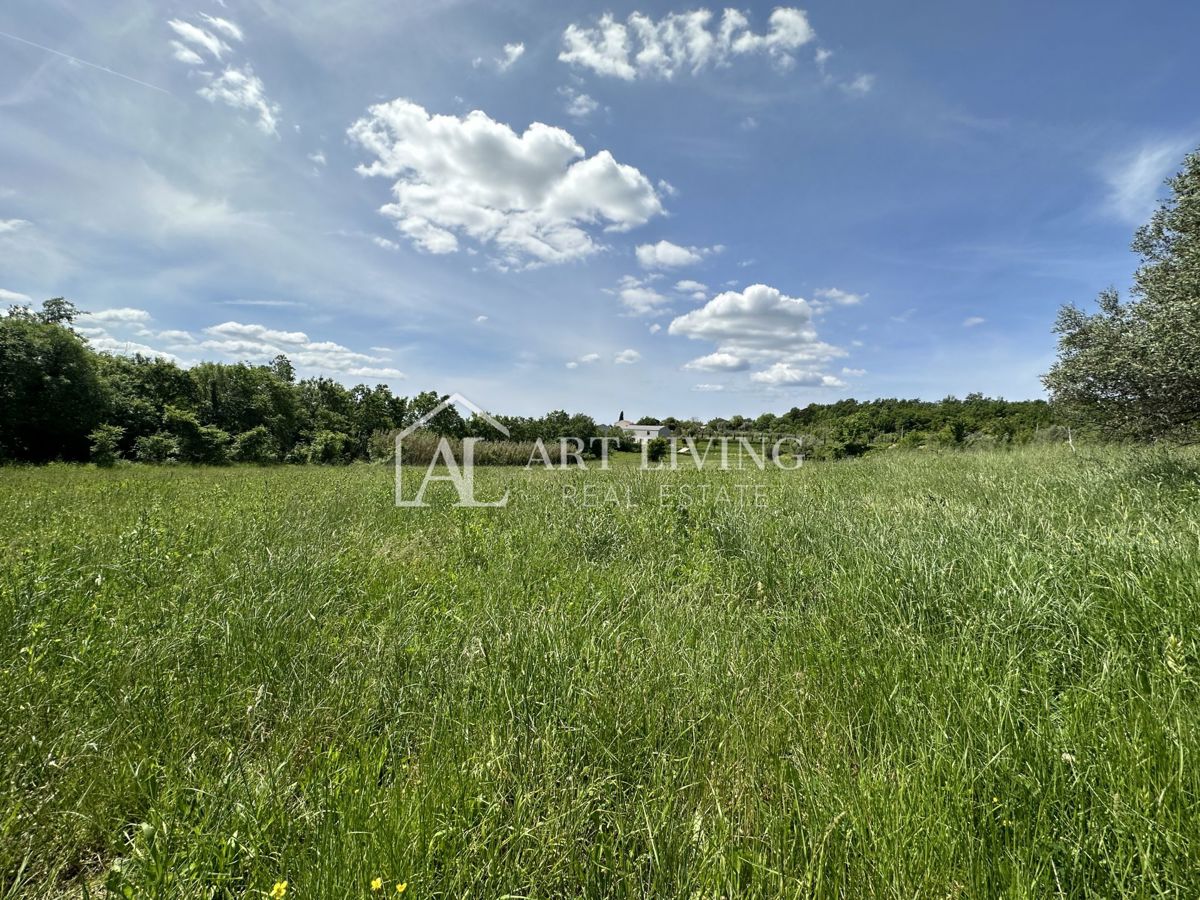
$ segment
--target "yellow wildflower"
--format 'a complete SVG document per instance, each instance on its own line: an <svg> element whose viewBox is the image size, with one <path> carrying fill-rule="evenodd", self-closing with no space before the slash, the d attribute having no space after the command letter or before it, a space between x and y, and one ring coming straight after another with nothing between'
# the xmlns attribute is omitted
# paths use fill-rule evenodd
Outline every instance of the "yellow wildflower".
<svg viewBox="0 0 1200 900"><path fill-rule="evenodd" d="M402 894L406 891L407 887L407 882L401 883L396 883L396 894Z"/></svg>
<svg viewBox="0 0 1200 900"><path fill-rule="evenodd" d="M275 883L268 895L273 900L281 900L285 897L287 890L288 882L284 880Z"/></svg>
<svg viewBox="0 0 1200 900"><path fill-rule="evenodd" d="M383 882L381 877L375 877L371 882L370 886L372 891L376 892L381 890Z"/></svg>

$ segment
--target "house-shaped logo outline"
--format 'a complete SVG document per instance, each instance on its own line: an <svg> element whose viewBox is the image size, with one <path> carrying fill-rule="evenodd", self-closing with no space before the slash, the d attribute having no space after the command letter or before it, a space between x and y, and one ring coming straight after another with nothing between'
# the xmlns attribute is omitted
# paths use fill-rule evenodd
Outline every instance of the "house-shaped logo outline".
<svg viewBox="0 0 1200 900"><path fill-rule="evenodd" d="M461 405L467 408L473 413L480 416L490 425L502 434L506 438L511 436L509 430L486 411L460 393L455 392L449 395L433 409L396 435L395 441L397 450L399 450L401 440L419 428L423 426L448 407Z"/></svg>

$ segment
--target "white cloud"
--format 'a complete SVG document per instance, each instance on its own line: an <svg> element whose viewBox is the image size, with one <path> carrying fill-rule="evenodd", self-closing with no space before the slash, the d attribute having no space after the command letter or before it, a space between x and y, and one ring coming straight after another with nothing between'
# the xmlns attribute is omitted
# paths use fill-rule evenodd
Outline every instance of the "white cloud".
<svg viewBox="0 0 1200 900"><path fill-rule="evenodd" d="M234 23L228 20L218 17L214 17L204 13L200 13L200 17L216 30L239 42L244 41L244 36L242 30Z"/></svg>
<svg viewBox="0 0 1200 900"><path fill-rule="evenodd" d="M662 327L659 323L654 323L649 326L649 332L652 334L656 334L661 331Z"/></svg>
<svg viewBox="0 0 1200 900"><path fill-rule="evenodd" d="M652 288L644 286L624 287L619 292L619 296L623 305L632 313L638 315L649 315L660 314L660 308L669 302L667 298Z"/></svg>
<svg viewBox="0 0 1200 900"><path fill-rule="evenodd" d="M972 316L967 318L962 322L962 326L966 328L971 328L985 323L987 319L977 316Z"/></svg>
<svg viewBox="0 0 1200 900"><path fill-rule="evenodd" d="M145 323L151 320L150 314L144 310L126 307L112 308L83 314L78 318L82 322L91 322L108 324L119 323L129 324L134 323Z"/></svg>
<svg viewBox="0 0 1200 900"><path fill-rule="evenodd" d="M592 352L583 355L566 363L567 369L575 369L582 365L590 365L597 362L602 358L599 353Z"/></svg>
<svg viewBox="0 0 1200 900"><path fill-rule="evenodd" d="M708 290L707 285L694 280L686 279L678 281L675 285L675 289L680 292L689 294L694 300L702 300L706 298Z"/></svg>
<svg viewBox="0 0 1200 900"><path fill-rule="evenodd" d="M487 321L489 317L486 315L478 315L475 319L475 323L483 323Z"/></svg>
<svg viewBox="0 0 1200 900"><path fill-rule="evenodd" d="M872 90L875 82L875 76L870 74L860 74L851 81L843 83L840 86L843 91L848 94L854 96L864 96Z"/></svg>
<svg viewBox="0 0 1200 900"><path fill-rule="evenodd" d="M505 44L503 50L504 54L502 58L496 60L497 67L501 71L506 71L524 54L525 50L524 43L513 43Z"/></svg>
<svg viewBox="0 0 1200 900"><path fill-rule="evenodd" d="M332 341L314 341L303 332L281 331L258 324L247 324L231 321L203 329L208 338L199 343L201 349L223 355L229 358L264 361L282 353L298 366L319 371L338 373L353 377L392 379L404 378L404 374L397 369L375 365L387 361L383 358L355 351Z"/></svg>
<svg viewBox="0 0 1200 900"><path fill-rule="evenodd" d="M171 39L170 44L174 51L173 55L176 60L185 64L195 66L203 64L203 58L195 51L179 41Z"/></svg>
<svg viewBox="0 0 1200 900"><path fill-rule="evenodd" d="M855 368L843 367L841 370L841 374L850 377L860 377L867 374L867 370L860 368Z"/></svg>
<svg viewBox="0 0 1200 900"><path fill-rule="evenodd" d="M776 288L761 284L747 286L742 292L731 290L718 295L701 307L674 319L669 326L669 334L715 343L716 351L687 363L687 368L716 371L737 371L758 365L768 365L767 369L753 373L752 380L766 384L802 383L789 381L793 376L811 380L815 365L845 354L842 350L819 340L812 322L812 307L803 299L786 296Z"/></svg>
<svg viewBox="0 0 1200 900"><path fill-rule="evenodd" d="M568 86L558 88L558 93L567 100L566 113L573 118L581 120L586 119L599 108L599 103L586 93L581 93Z"/></svg>
<svg viewBox="0 0 1200 900"><path fill-rule="evenodd" d="M97 336L88 336L88 342L95 351L116 355L139 355L147 357L155 357L175 361L180 361L178 357L174 354L154 348L145 344L112 336L102 332Z"/></svg>
<svg viewBox="0 0 1200 900"><path fill-rule="evenodd" d="M222 60L225 54L232 52L230 46L215 35L204 29L191 23L177 19L171 19L167 24L183 41L207 52L218 61Z"/></svg>
<svg viewBox="0 0 1200 900"><path fill-rule="evenodd" d="M0 303L23 305L32 303L32 298L25 294L18 292L0 288Z"/></svg>
<svg viewBox="0 0 1200 900"><path fill-rule="evenodd" d="M1147 143L1131 152L1109 160L1101 171L1109 189L1107 203L1109 211L1117 217L1131 224L1143 224L1149 219L1162 197L1166 196L1165 179L1180 168L1187 153L1194 144L1194 139L1182 140L1165 140Z"/></svg>
<svg viewBox="0 0 1200 900"><path fill-rule="evenodd" d="M724 384L700 383L694 385L692 388L693 391L702 392L720 392L725 390Z"/></svg>
<svg viewBox="0 0 1200 900"><path fill-rule="evenodd" d="M659 316L666 310L662 308L669 304L670 299L651 286L658 276L643 278L631 275L627 275L619 279L617 289L607 293L616 293L629 315Z"/></svg>
<svg viewBox="0 0 1200 900"><path fill-rule="evenodd" d="M232 107L247 110L257 114L259 129L268 134L277 134L279 106L267 100L263 83L248 64L243 68L229 67L197 92L211 102L222 102Z"/></svg>
<svg viewBox="0 0 1200 900"><path fill-rule="evenodd" d="M742 371L749 367L748 361L732 353L724 352L715 352L691 361L683 367L687 369L707 371Z"/></svg>
<svg viewBox="0 0 1200 900"><path fill-rule="evenodd" d="M641 359L641 354L637 351L633 349L626 349L616 354L613 361L617 364L631 364L635 363Z"/></svg>
<svg viewBox="0 0 1200 900"><path fill-rule="evenodd" d="M603 15L594 26L568 25L563 34L563 47L558 59L566 63L591 70L599 75L631 80L641 77L672 78L680 72L697 73L706 68L726 66L734 57L765 53L784 69L794 63L792 52L816 37L803 10L777 7L770 15L766 33L751 32L746 14L727 8L718 21L711 10L703 9L668 14L657 21L639 12L632 13L623 24L608 14Z"/></svg>
<svg viewBox="0 0 1200 900"><path fill-rule="evenodd" d="M26 220L14 218L12 219L0 219L0 234L10 233L21 229L31 224Z"/></svg>
<svg viewBox="0 0 1200 900"><path fill-rule="evenodd" d="M276 136L280 107L268 99L263 82L254 72L249 63L241 65L227 64L219 74L206 70L199 70L196 74L204 81L197 93L212 103L218 102L256 114L259 130ZM196 50L203 50L222 63L227 54L232 54L232 48L213 32L185 20L173 19L166 23L186 44L176 40L169 41L175 59L190 66L200 66L204 60ZM217 31L239 42L243 40L243 33L237 25L227 20L201 13L200 17Z"/></svg>
<svg viewBox="0 0 1200 900"><path fill-rule="evenodd" d="M430 114L422 107L403 98L370 107L369 115L352 124L348 135L376 158L357 169L362 175L393 178L393 202L380 208L415 245L431 253L457 252L461 236L495 247L507 264L523 266L564 262L589 256L603 248L586 229L603 223L607 231L625 231L663 213L662 203L651 182L636 168L618 163L607 150L588 157L574 137L564 130L535 122L521 135L477 110L463 117Z"/></svg>
<svg viewBox="0 0 1200 900"><path fill-rule="evenodd" d="M307 158L315 164L322 166L327 166L327 159L323 151L318 151L308 155Z"/></svg>
<svg viewBox="0 0 1200 900"><path fill-rule="evenodd" d="M757 129L759 125L758 119L753 116L746 116L739 124L739 128L744 131L751 131Z"/></svg>
<svg viewBox="0 0 1200 900"><path fill-rule="evenodd" d="M783 361L771 365L768 369L750 374L751 381L771 386L844 387L845 383L835 376L822 373L813 369L801 369Z"/></svg>
<svg viewBox="0 0 1200 900"><path fill-rule="evenodd" d="M636 255L640 265L646 269L663 268L675 268L699 263L707 255L720 252L724 249L721 244L710 248L696 247L684 247L665 240L661 240L655 244L644 244L636 247Z"/></svg>
<svg viewBox="0 0 1200 900"><path fill-rule="evenodd" d="M372 236L371 241L376 245L384 249L396 251L400 249L400 245L394 241L380 236Z"/></svg>
<svg viewBox="0 0 1200 900"><path fill-rule="evenodd" d="M835 288L817 289L814 293L817 299L809 303L815 313L823 313L836 306L852 306L859 305L868 295L854 293Z"/></svg>

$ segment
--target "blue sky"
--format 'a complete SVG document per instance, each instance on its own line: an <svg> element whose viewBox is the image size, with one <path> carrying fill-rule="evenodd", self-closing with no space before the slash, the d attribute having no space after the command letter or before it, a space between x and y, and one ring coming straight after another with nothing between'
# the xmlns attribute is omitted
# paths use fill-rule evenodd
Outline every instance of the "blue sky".
<svg viewBox="0 0 1200 900"><path fill-rule="evenodd" d="M611 420L621 408L634 416L751 414L848 396L1042 395L1038 378L1054 357L1053 318L1061 302L1087 303L1107 285L1126 286L1135 263L1128 241L1200 133L1194 86L1200 82L1200 6L1175 2L951 3L823 2L791 7L653 3L409 2L390 0L233 0L179 3L8 0L0 17L0 300L66 295L94 314L80 324L98 348L200 359L265 361L282 350L307 374L389 384L399 393L458 390L491 410L534 415L559 406Z"/></svg>

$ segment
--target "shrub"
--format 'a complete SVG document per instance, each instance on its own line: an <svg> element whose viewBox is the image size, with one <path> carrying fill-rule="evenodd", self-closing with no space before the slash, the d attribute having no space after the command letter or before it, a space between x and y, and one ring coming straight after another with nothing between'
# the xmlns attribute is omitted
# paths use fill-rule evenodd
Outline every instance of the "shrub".
<svg viewBox="0 0 1200 900"><path fill-rule="evenodd" d="M124 434L124 429L118 426L105 424L97 427L89 435L91 460L98 466L103 467L112 467L120 456L120 442Z"/></svg>
<svg viewBox="0 0 1200 900"><path fill-rule="evenodd" d="M650 462L656 462L662 459L669 449L669 442L664 438L658 437L650 440L646 448L647 457Z"/></svg>
<svg viewBox="0 0 1200 900"><path fill-rule="evenodd" d="M135 455L138 461L143 462L157 464L172 462L178 459L180 451L178 439L173 435L162 431L138 438L135 444Z"/></svg>
<svg viewBox="0 0 1200 900"><path fill-rule="evenodd" d="M180 457L184 462L215 465L226 464L229 459L230 435L218 427L200 425L194 413L171 406L167 406L164 412L164 424L168 430L177 437Z"/></svg>
<svg viewBox="0 0 1200 900"><path fill-rule="evenodd" d="M324 464L334 464L348 461L346 452L350 439L346 433L323 430L315 434L309 448L309 462Z"/></svg>
<svg viewBox="0 0 1200 900"><path fill-rule="evenodd" d="M279 455L278 447L273 437L265 426L259 425L237 436L233 443L232 452L232 457L235 461L259 464L267 464L278 461Z"/></svg>

